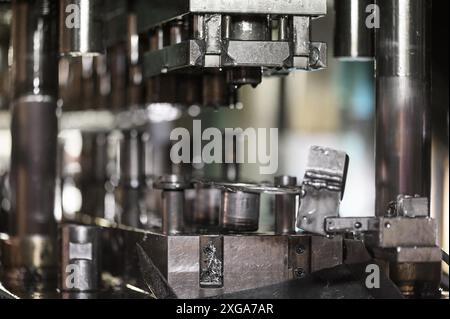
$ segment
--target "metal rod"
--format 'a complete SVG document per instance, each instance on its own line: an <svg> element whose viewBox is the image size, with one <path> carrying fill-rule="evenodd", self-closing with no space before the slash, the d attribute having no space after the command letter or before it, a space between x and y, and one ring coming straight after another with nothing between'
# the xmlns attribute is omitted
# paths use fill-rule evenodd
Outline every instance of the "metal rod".
<svg viewBox="0 0 450 319"><path fill-rule="evenodd" d="M190 183L186 182L183 176L175 175L164 175L155 182L155 188L163 190L162 193L162 232L166 235L180 235L185 229L185 220L184 211L185 195L184 190L190 187Z"/></svg>
<svg viewBox="0 0 450 319"><path fill-rule="evenodd" d="M60 0L60 53L63 55L75 56L86 55L97 55L104 53L104 46L102 34L102 21L101 16L102 0Z"/></svg>
<svg viewBox="0 0 450 319"><path fill-rule="evenodd" d="M221 225L224 230L233 231L252 232L258 230L259 220L260 198L260 194L254 193L224 191L222 192L221 211Z"/></svg>
<svg viewBox="0 0 450 319"><path fill-rule="evenodd" d="M290 234L295 232L295 225L297 209L296 201L297 195L275 195L275 232L278 234ZM297 186L297 180L295 177L283 176L279 176L275 178L275 186L286 187L293 186Z"/></svg>
<svg viewBox="0 0 450 319"><path fill-rule="evenodd" d="M54 218L54 205L56 170L57 135L58 131L57 124L56 107L58 82L57 57L57 2L45 0L28 1L18 0L13 2L13 17L12 36L14 56L13 61L13 77L14 89L13 93L11 134L12 135L11 184L12 190L12 208L14 219L12 235L22 236L33 235L52 235L56 233Z"/></svg>
<svg viewBox="0 0 450 319"><path fill-rule="evenodd" d="M370 4L374 4L372 0L337 0L335 3L336 21L335 30L335 56L339 58L351 60L372 60L374 56L374 29L366 25L367 15L369 14L366 11Z"/></svg>
<svg viewBox="0 0 450 319"><path fill-rule="evenodd" d="M76 291L80 292L91 291L96 291L100 285L100 238L98 229L92 226L74 225L63 225L61 231L61 277L60 288L64 291Z"/></svg>
<svg viewBox="0 0 450 319"><path fill-rule="evenodd" d="M377 2L380 8L380 27L376 32L376 94L377 112L376 135L376 212L378 216L384 215L389 202L395 200L399 194L408 195L419 195L423 197L430 197L430 164L431 158L429 114L430 110L430 73L427 40L428 36L427 20L429 5L429 1L423 0L389 0Z"/></svg>

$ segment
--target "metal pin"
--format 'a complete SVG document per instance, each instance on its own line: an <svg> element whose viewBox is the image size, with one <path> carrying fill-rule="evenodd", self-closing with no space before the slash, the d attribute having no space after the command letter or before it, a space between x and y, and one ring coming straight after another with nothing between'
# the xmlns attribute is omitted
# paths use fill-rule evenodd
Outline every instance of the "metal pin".
<svg viewBox="0 0 450 319"><path fill-rule="evenodd" d="M100 278L100 256L99 233L97 228L92 226L76 225L71 224L62 226L61 245L61 277L60 286L62 291L75 291L79 292L94 291L99 290Z"/></svg>
<svg viewBox="0 0 450 319"><path fill-rule="evenodd" d="M287 234L294 233L295 231L296 203L296 195L275 195L275 232L278 234ZM283 187L296 186L297 182L297 177L281 176L275 177L275 186L279 187Z"/></svg>

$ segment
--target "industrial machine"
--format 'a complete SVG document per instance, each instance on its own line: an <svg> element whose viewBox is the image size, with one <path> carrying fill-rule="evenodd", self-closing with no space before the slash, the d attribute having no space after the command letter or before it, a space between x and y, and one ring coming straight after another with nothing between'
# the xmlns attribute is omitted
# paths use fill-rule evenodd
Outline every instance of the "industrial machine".
<svg viewBox="0 0 450 319"><path fill-rule="evenodd" d="M346 151L318 145L305 150L307 165L302 177L271 175L269 182L250 182L242 179L243 147L251 140L247 132L224 132L214 154L219 167L212 175L196 157L199 146L191 137L178 150L192 149L185 161L174 161L174 120L186 119L186 132L192 131L192 119L200 112L239 108L241 86L256 87L268 78L289 76L294 72L325 72L330 54L326 44L313 38L314 21L329 15L330 5L326 0L116 0L17 0L0 2L0 108L8 108L11 119L11 169L0 180L0 212L0 298L438 298L448 297L448 277L442 276L442 262L449 259L438 244L438 221L430 217L432 96L440 94L432 88L432 6L438 1L416 0L335 0L336 25L328 28L335 34L334 55L340 59L376 61L376 201L371 217L346 217L341 208L352 160ZM80 132L81 149L78 156L67 150L68 136L59 134L62 121ZM262 227L262 197L270 196L273 221L268 227ZM376 275L371 287L367 280L374 271ZM72 199L83 198L79 206Z"/></svg>

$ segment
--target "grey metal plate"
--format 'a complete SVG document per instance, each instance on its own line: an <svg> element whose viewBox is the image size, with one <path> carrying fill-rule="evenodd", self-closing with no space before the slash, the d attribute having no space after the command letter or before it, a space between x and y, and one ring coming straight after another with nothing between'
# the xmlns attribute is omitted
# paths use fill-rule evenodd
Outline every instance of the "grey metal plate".
<svg viewBox="0 0 450 319"><path fill-rule="evenodd" d="M173 0L169 1L165 0L138 0L135 5L135 9L138 15L138 28L140 33L146 31L150 28L178 17L190 13L196 13L247 14L274 14L319 16L326 15L327 11L327 5L326 0L280 0L276 1L272 0L249 0L245 1L241 0Z"/></svg>

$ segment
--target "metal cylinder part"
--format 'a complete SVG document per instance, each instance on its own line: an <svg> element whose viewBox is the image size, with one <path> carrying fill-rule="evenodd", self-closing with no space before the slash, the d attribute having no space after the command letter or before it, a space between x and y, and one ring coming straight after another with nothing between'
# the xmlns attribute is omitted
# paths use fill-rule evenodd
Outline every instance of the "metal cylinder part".
<svg viewBox="0 0 450 319"><path fill-rule="evenodd" d="M119 43L114 46L108 49L108 62L111 74L111 109L114 111L120 111L125 109L127 105L127 49L125 44Z"/></svg>
<svg viewBox="0 0 450 319"><path fill-rule="evenodd" d="M144 96L143 89L143 78L139 42L139 37L137 27L137 18L135 14L128 14L128 33L127 37L128 47L128 74L127 97L127 107L138 107L142 105Z"/></svg>
<svg viewBox="0 0 450 319"><path fill-rule="evenodd" d="M104 205L105 203L106 189L105 185L108 179L107 164L108 166L107 141L107 134L100 132L84 132L82 135L83 146L80 160L81 166L80 186L82 195L82 213L90 216L103 218L105 209Z"/></svg>
<svg viewBox="0 0 450 319"><path fill-rule="evenodd" d="M430 194L431 157L430 128L429 114L430 110L430 72L428 50L428 22L429 1L423 0L395 0L378 2L380 9L380 27L376 32L376 102L377 106L376 137L376 214L380 216L384 215L390 201L394 201L398 195L418 195L429 198Z"/></svg>
<svg viewBox="0 0 450 319"><path fill-rule="evenodd" d="M185 200L184 191L189 185L182 176L176 175L166 175L159 178L157 182L155 182L155 188L163 190L162 193L162 232L167 235L177 235L182 233L185 227L184 214L184 206Z"/></svg>
<svg viewBox="0 0 450 319"><path fill-rule="evenodd" d="M295 232L295 220L297 212L296 195L275 195L275 232L278 234L290 234ZM275 178L275 187L282 187L297 186L297 178L288 176L279 176Z"/></svg>
<svg viewBox="0 0 450 319"><path fill-rule="evenodd" d="M12 22L13 62L12 70L14 90L13 95L11 133L12 137L11 170L10 180L11 190L11 204L13 219L11 228L12 236L24 237L32 235L54 236L56 232L54 217L54 205L56 170L57 134L58 133L56 111L57 90L58 86L57 55L57 2L42 0L40 1L14 1Z"/></svg>
<svg viewBox="0 0 450 319"><path fill-rule="evenodd" d="M12 35L13 53L13 63L12 67L13 83L13 97L16 98L29 94L38 95L48 95L56 98L58 86L58 53L57 2L48 0L41 0L29 1L19 0L13 2Z"/></svg>
<svg viewBox="0 0 450 319"><path fill-rule="evenodd" d="M56 284L55 274L56 260L54 256L54 243L56 235L56 225L54 215L55 187L57 160L57 139L58 129L56 111L57 92L58 88L57 2L46 0L25 1L19 0L13 2L12 32L13 54L12 74L13 78L13 94L11 131L12 139L10 184L11 188L11 207L12 217L10 231L11 239L4 243L7 247L3 250L2 259L6 269L5 274L8 282L17 283L21 289L49 289Z"/></svg>
<svg viewBox="0 0 450 319"><path fill-rule="evenodd" d="M226 190L222 192L221 211L221 224L222 228L229 231L244 232L258 231L259 219L259 212L260 194L252 193L247 193L239 191L234 192Z"/></svg>
<svg viewBox="0 0 450 319"><path fill-rule="evenodd" d="M219 224L220 211L221 197L221 192L219 189L204 187L196 187L196 195L194 203L193 218L193 222L195 226L200 227L205 227L218 226Z"/></svg>
<svg viewBox="0 0 450 319"><path fill-rule="evenodd" d="M60 53L63 55L75 56L84 55L97 55L104 53L104 46L102 32L102 19L101 15L102 5L102 0L60 0Z"/></svg>
<svg viewBox="0 0 450 319"><path fill-rule="evenodd" d="M82 137L81 166L81 181L87 183L104 183L107 179L107 170L108 158L107 149L108 145L107 142L108 134L104 132L83 132Z"/></svg>
<svg viewBox="0 0 450 319"><path fill-rule="evenodd" d="M99 231L96 227L80 225L63 225L61 231L61 267L60 288L64 291L95 291L99 289L100 283L100 241Z"/></svg>
<svg viewBox="0 0 450 319"><path fill-rule="evenodd" d="M271 39L271 30L268 16L242 15L235 15L231 16L231 20L229 24L226 23L225 26L229 26L229 30L227 34L229 33L229 39L234 40L251 41L256 40L263 41Z"/></svg>
<svg viewBox="0 0 450 319"><path fill-rule="evenodd" d="M120 141L119 160L119 183L115 190L115 194L118 217L118 223L132 227L141 227L141 214L143 211L143 203L144 199L143 188L145 184L145 174L143 150L142 134L136 130L122 131L123 136Z"/></svg>
<svg viewBox="0 0 450 319"><path fill-rule="evenodd" d="M184 230L185 223L184 220L184 192L180 191L166 191L168 190L162 192L162 203L163 215L162 221L163 233L167 235L176 235L182 233Z"/></svg>
<svg viewBox="0 0 450 319"><path fill-rule="evenodd" d="M145 178L145 174L143 158L143 150L142 137L141 133L135 130L122 131L123 136L120 141L120 152L119 156L120 170L119 174L120 184L129 186L136 188L141 185Z"/></svg>
<svg viewBox="0 0 450 319"><path fill-rule="evenodd" d="M12 146L11 169L10 182L12 194L11 209L12 207L13 223L11 230L13 236L42 235L56 235L56 226L54 218L54 206L57 154L57 138L58 130L56 112L56 100L51 96L30 95L15 100L13 104L12 125L11 123Z"/></svg>
<svg viewBox="0 0 450 319"><path fill-rule="evenodd" d="M373 5L374 1L370 0L335 0L336 23L335 26L334 53L335 57L350 60L372 60L374 57L374 28L371 28L367 23L368 15L371 14L370 5Z"/></svg>

